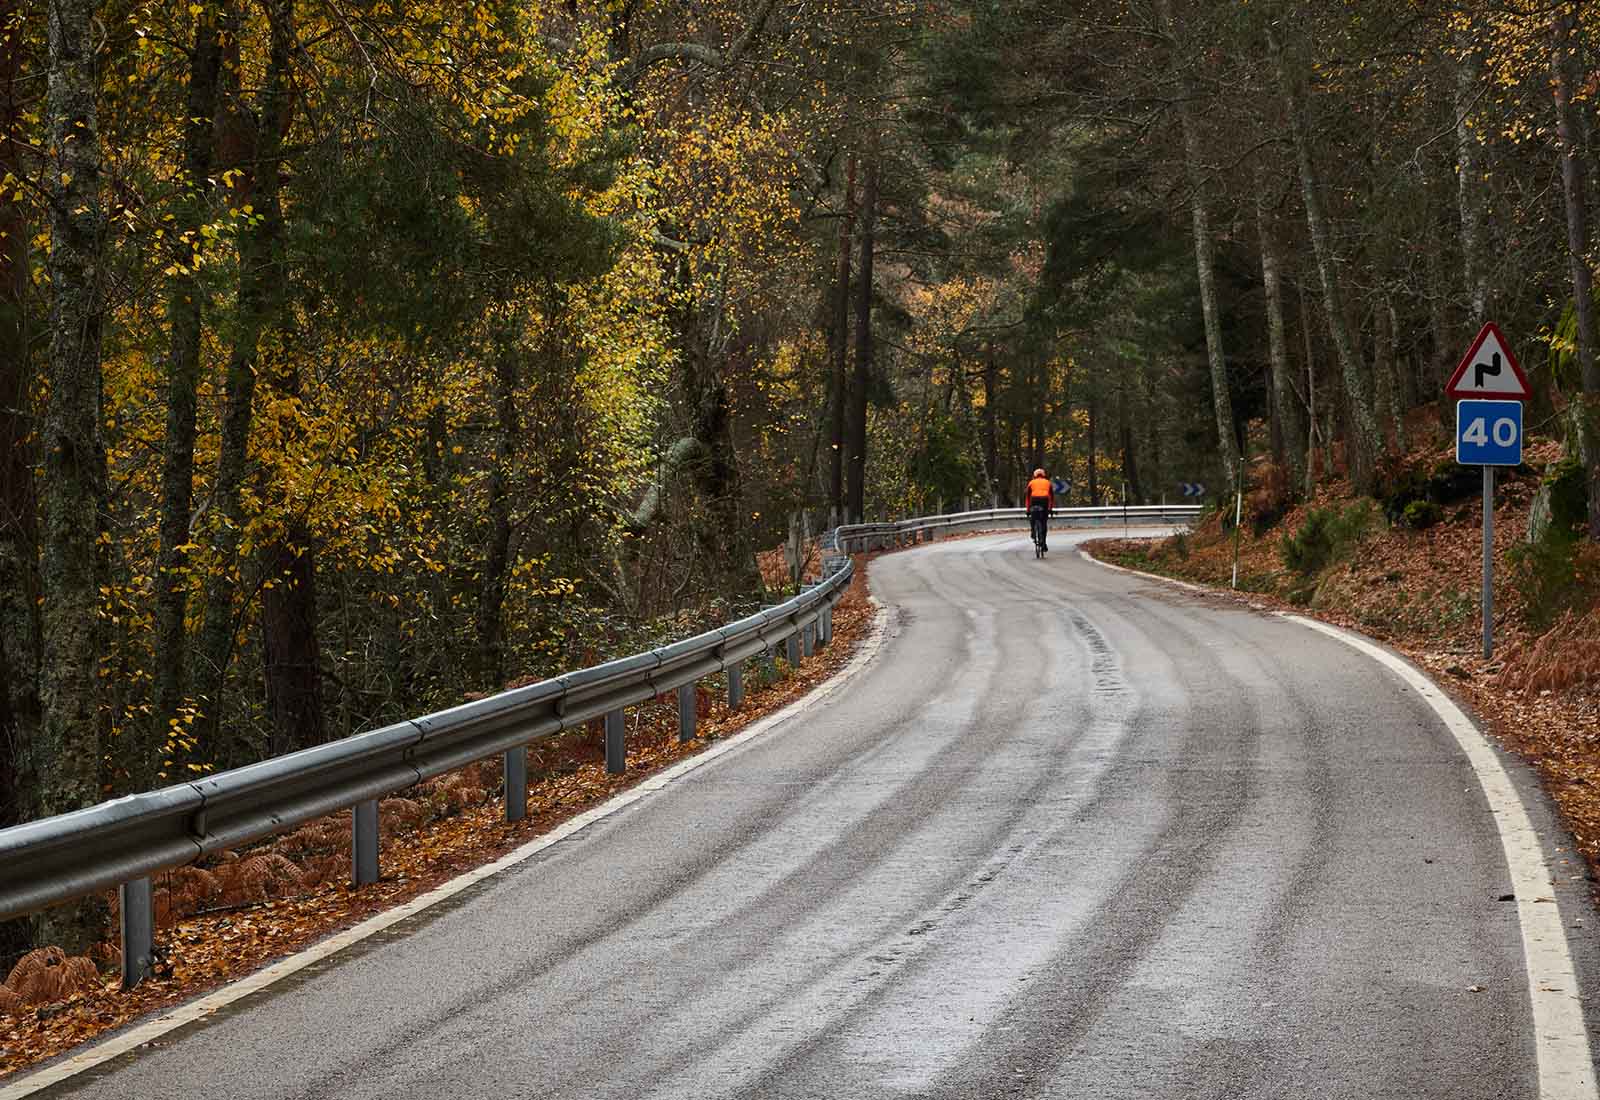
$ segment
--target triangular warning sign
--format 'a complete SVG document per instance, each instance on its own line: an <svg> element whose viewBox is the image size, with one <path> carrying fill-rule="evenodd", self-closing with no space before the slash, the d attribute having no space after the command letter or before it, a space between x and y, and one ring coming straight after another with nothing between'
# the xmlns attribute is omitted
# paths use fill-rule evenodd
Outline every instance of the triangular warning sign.
<svg viewBox="0 0 1600 1100"><path fill-rule="evenodd" d="M1484 326L1446 385L1446 396L1460 399L1483 398L1526 400L1531 398L1531 386L1501 332L1492 321Z"/></svg>

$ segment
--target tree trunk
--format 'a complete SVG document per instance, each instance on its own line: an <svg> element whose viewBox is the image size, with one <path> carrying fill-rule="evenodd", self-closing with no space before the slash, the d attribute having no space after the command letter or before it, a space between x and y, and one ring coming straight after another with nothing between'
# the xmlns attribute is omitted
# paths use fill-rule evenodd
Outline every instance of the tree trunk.
<svg viewBox="0 0 1600 1100"><path fill-rule="evenodd" d="M1031 375L1032 380L1029 421L1030 441L1030 460L1034 469L1043 468L1045 464L1047 383L1048 373L1045 364L1041 362L1034 365Z"/></svg>
<svg viewBox="0 0 1600 1100"><path fill-rule="evenodd" d="M1269 367L1263 378L1263 385L1265 393L1268 433L1268 448L1270 459L1276 466L1283 467L1286 463L1285 445L1281 420L1278 414L1276 390L1274 379Z"/></svg>
<svg viewBox="0 0 1600 1100"><path fill-rule="evenodd" d="M1129 405L1127 373L1125 369L1119 376L1118 393L1118 414L1121 438L1122 466L1126 488L1133 501L1143 503L1144 495L1140 479L1136 453L1135 437Z"/></svg>
<svg viewBox="0 0 1600 1100"><path fill-rule="evenodd" d="M1332 342L1341 365L1351 417L1351 429L1347 437L1347 454L1352 482L1357 494L1370 494L1375 487L1377 454L1380 437L1363 361L1345 307L1338 259L1333 250L1299 98L1275 31L1268 29L1267 38L1277 72L1299 165L1306 216L1316 258Z"/></svg>
<svg viewBox="0 0 1600 1100"><path fill-rule="evenodd" d="M1166 488L1170 483L1168 479L1169 470L1165 469L1161 430L1163 420L1153 365L1149 360L1141 359L1139 367L1140 392L1149 448L1147 469L1152 471L1153 484L1161 487L1160 503L1165 503Z"/></svg>
<svg viewBox="0 0 1600 1100"><path fill-rule="evenodd" d="M322 693L314 542L304 517L309 501L282 498L277 506L288 519L281 534L263 549L258 563L262 582L260 625L265 696L269 726L268 756L275 756L327 741ZM292 401L301 397L299 370L290 359L270 380L273 390Z"/></svg>
<svg viewBox="0 0 1600 1100"><path fill-rule="evenodd" d="M260 341L278 307L279 259L282 233L281 190L281 141L288 115L293 42L293 0L271 0L266 6L270 38L265 86L261 94L259 121L254 130L252 201L261 220L241 235L235 335L227 369L225 403L214 492L219 515L212 537L218 563L205 585L205 610L197 645L193 681L201 712L202 747L213 757L230 755L219 742L225 687L238 627L235 605L239 548L246 519L243 500ZM230 20L237 34L237 13Z"/></svg>
<svg viewBox="0 0 1600 1100"><path fill-rule="evenodd" d="M495 454L489 470L487 493L488 534L476 615L478 658L478 681L483 690L498 691L505 683L503 610L508 588L512 537L510 480L519 428L518 405L518 368L516 342L508 337L498 340L494 350L496 371L496 419Z"/></svg>
<svg viewBox="0 0 1600 1100"><path fill-rule="evenodd" d="M835 522L841 522L845 513L844 470L846 450L846 430L847 396L850 390L848 375L849 360L850 278L851 271L850 252L853 235L856 158L852 153L848 158L841 223L838 240L835 279L836 298L833 304L832 388L830 410L831 461L829 502Z"/></svg>
<svg viewBox="0 0 1600 1100"><path fill-rule="evenodd" d="M48 401L39 433L44 475L38 486L42 518L40 581L45 598L41 608L40 724L33 756L34 809L41 817L79 809L100 801L102 748L98 684L100 564L96 546L103 524L107 461L103 444L101 346L104 309L102 165L97 109L98 76L95 64L96 14L92 0L52 0L49 6L49 65L46 119L52 153L47 169L51 238L47 265L51 291ZM41 942L57 942L71 953L83 950L93 938L95 922L85 905L51 909L41 920Z"/></svg>
<svg viewBox="0 0 1600 1100"><path fill-rule="evenodd" d="M868 390L872 367L873 345L871 322L876 213L879 165L876 139L866 162L860 216L860 243L858 284L856 290L856 360L851 395L848 512L852 522L863 522L864 514Z"/></svg>
<svg viewBox="0 0 1600 1100"><path fill-rule="evenodd" d="M1391 385L1394 440L1397 453L1404 455L1407 451L1406 415L1411 405L1411 392L1415 387L1407 378L1414 378L1414 373L1401 366L1398 347L1399 331L1396 314L1391 300L1385 296L1378 304L1379 315L1376 327L1381 353L1386 356Z"/></svg>
<svg viewBox="0 0 1600 1100"><path fill-rule="evenodd" d="M1059 451L1054 459L1055 465L1047 468L1064 480L1070 480L1072 442L1067 433L1063 431L1063 438ZM1064 412L1066 416L1066 422L1070 424L1070 411L1072 407L1072 375L1069 371L1064 377L1058 401L1052 405L1051 416L1053 423L1057 415ZM1070 491L1070 483L1068 491L1057 502L1057 506L1066 506Z"/></svg>
<svg viewBox="0 0 1600 1100"><path fill-rule="evenodd" d="M135 766L153 771L159 764L161 750L175 723L186 692L185 668L186 626L189 584L186 546L190 545L198 385L200 370L203 310L202 289L187 250L197 248L213 166L215 122L219 97L221 54L217 9L207 7L197 16L189 82L185 144L185 198L178 203L171 237L184 252L174 261L183 269L169 280L167 314L171 332L167 366L167 414L162 463L161 504L154 626L155 665L153 744L144 747ZM141 774L136 785L146 786L153 777Z"/></svg>
<svg viewBox="0 0 1600 1100"><path fill-rule="evenodd" d="M989 507L1000 507L1002 486L998 463L998 412L996 407L998 384L998 366L992 345L987 348L983 377L984 406L983 421L983 454Z"/></svg>
<svg viewBox="0 0 1600 1100"><path fill-rule="evenodd" d="M1426 255L1429 303L1429 322L1433 345L1429 383L1438 387L1433 392L1437 395L1440 424L1453 428L1453 410L1442 394L1453 366L1450 356L1450 343L1446 307L1448 283L1438 249L1423 249Z"/></svg>
<svg viewBox="0 0 1600 1100"><path fill-rule="evenodd" d="M721 591L731 584L740 592L761 592L762 582L752 546L748 517L741 500L739 470L733 432L734 415L727 381L717 361L706 358L690 368L689 376L696 395L694 430L706 446L704 459L693 466L699 492L708 504L715 538L710 547Z"/></svg>
<svg viewBox="0 0 1600 1100"><path fill-rule="evenodd" d="M1306 439L1306 460L1304 494L1308 501L1314 494L1317 476L1317 455L1316 451L1318 439L1317 394L1314 344L1311 326L1310 312L1303 288L1297 294L1303 343L1303 352L1305 365L1307 422Z"/></svg>
<svg viewBox="0 0 1600 1100"><path fill-rule="evenodd" d="M1282 288L1276 236L1271 212L1267 209L1262 181L1257 182L1257 213L1268 329L1271 384L1274 416L1283 457L1289 468L1289 483L1299 488L1305 481L1304 455L1299 449L1305 430L1291 378L1287 348Z"/></svg>
<svg viewBox="0 0 1600 1100"><path fill-rule="evenodd" d="M104 303L102 253L105 229L101 205L101 155L96 106L95 5L91 0L51 0L49 39L48 123L54 155L48 176L52 238L48 264L52 295L49 398L42 429L44 476L39 486L44 521L41 572L44 592L41 697L43 712L38 755L38 810L53 815L95 803L100 795L97 687L99 578L96 551L106 476L102 429L101 343Z"/></svg>
<svg viewBox="0 0 1600 1100"><path fill-rule="evenodd" d="M1032 467L1027 464L1027 456L1024 449L1023 426L1016 421L1014 415L1008 413L1006 435L1012 451L1011 460L1013 465L1014 475L1006 479L1008 491L1013 487L1017 490L1016 500L1020 503L1025 495L1026 482L1030 479ZM1005 506L1009 507L1014 506L1009 500Z"/></svg>
<svg viewBox="0 0 1600 1100"><path fill-rule="evenodd" d="M267 755L280 755L327 741L321 684L320 653L317 637L315 555L310 534L303 522L296 520L263 557L263 573L269 582L262 592L261 627L266 704L271 731Z"/></svg>
<svg viewBox="0 0 1600 1100"><path fill-rule="evenodd" d="M1465 275L1470 326L1474 335L1486 321L1489 305L1489 265L1487 261L1486 188L1483 165L1483 145L1472 120L1472 106L1480 94L1483 78L1483 64L1475 44L1477 29L1469 28L1458 34L1455 97L1458 198L1461 226L1462 263Z"/></svg>
<svg viewBox="0 0 1600 1100"><path fill-rule="evenodd" d="M1100 504L1099 486L1098 479L1097 402L1092 388L1087 396L1087 444L1088 454L1087 489L1089 506L1096 507Z"/></svg>
<svg viewBox="0 0 1600 1100"><path fill-rule="evenodd" d="M32 404L35 362L29 348L26 303L29 281L28 232L21 203L0 195L0 829L28 819L33 782L28 775L30 753L40 722L38 684L41 639L38 616L38 526L35 497ZM20 144L22 117L15 86L26 38L20 33L10 33L0 40L0 171L24 178L23 150ZM0 2L0 23L12 27L18 4ZM7 946L0 941L0 956Z"/></svg>
<svg viewBox="0 0 1600 1100"><path fill-rule="evenodd" d="M1405 355L1401 354L1402 329L1393 298L1387 298L1384 304L1388 317L1389 328L1396 345L1397 392L1401 417L1397 424L1397 435L1402 453L1406 450L1405 415L1423 403L1421 356L1416 341L1412 339Z"/></svg>
<svg viewBox="0 0 1600 1100"><path fill-rule="evenodd" d="M1239 456L1227 367L1222 338L1220 313L1215 282L1214 246L1209 223L1207 178L1202 158L1200 136L1194 116L1193 101L1198 97L1193 82L1178 57L1179 50L1170 0L1156 0L1155 6L1163 34L1168 38L1180 84L1177 111L1184 151L1185 167L1191 190L1192 230L1220 453L1230 484L1236 479Z"/></svg>
<svg viewBox="0 0 1600 1100"><path fill-rule="evenodd" d="M1394 338L1385 303L1380 300L1374 305L1374 339L1373 372L1375 387L1375 411L1378 418L1380 445L1387 450L1389 429L1400 420L1400 406L1394 361Z"/></svg>
<svg viewBox="0 0 1600 1100"><path fill-rule="evenodd" d="M1588 531L1591 539L1600 539L1600 368L1596 359L1592 273L1587 263L1588 235L1584 166L1580 153L1572 94L1578 83L1575 42L1576 11L1566 4L1555 18L1552 64L1566 221L1568 262L1572 286L1576 334L1576 353L1580 369L1581 395L1574 404L1580 458L1588 474Z"/></svg>

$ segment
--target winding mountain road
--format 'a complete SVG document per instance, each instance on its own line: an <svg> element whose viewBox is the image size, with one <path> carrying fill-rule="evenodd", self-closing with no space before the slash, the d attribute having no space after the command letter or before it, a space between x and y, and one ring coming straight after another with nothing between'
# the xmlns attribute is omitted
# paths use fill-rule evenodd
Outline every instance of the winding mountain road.
<svg viewBox="0 0 1600 1100"><path fill-rule="evenodd" d="M1371 656L1299 623L1085 562L1061 531L1043 562L1020 533L953 540L881 557L870 568L889 623L878 651L829 697L455 899L145 1049L116 1059L38 1095L227 1100L529 1098L1229 1098L1594 1098L1581 994L1600 989L1588 880L1524 769L1504 764L1542 842L1558 942L1580 989L1548 990L1569 1031L1550 1047L1536 1029L1523 926L1497 818L1473 765L1427 698Z"/></svg>

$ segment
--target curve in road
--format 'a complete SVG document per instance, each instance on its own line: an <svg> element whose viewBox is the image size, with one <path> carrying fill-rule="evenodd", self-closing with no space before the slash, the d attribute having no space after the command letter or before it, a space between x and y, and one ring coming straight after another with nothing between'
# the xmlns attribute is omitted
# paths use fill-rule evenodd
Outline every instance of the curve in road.
<svg viewBox="0 0 1600 1100"><path fill-rule="evenodd" d="M947 541L876 560L872 584L893 615L888 643L842 691L542 850L537 856L148 1050L121 1057L39 1095L189 1097L849 1097L1545 1097L1519 919L1500 835L1471 764L1422 692L1351 646L1282 618L1095 567L1070 552L1066 532L1043 562L1019 534ZM1546 842L1556 906L1587 916L1587 879L1577 858L1562 864L1558 829L1523 771L1508 768ZM1571 953L1582 988L1594 988L1595 950L1576 938Z"/></svg>

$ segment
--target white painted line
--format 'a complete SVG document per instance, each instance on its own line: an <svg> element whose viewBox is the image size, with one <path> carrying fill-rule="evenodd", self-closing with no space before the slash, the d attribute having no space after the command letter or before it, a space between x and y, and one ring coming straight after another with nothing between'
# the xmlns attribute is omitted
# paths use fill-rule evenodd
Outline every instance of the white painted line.
<svg viewBox="0 0 1600 1100"><path fill-rule="evenodd" d="M1522 801L1489 741L1451 698L1414 665L1356 633L1293 613L1273 612L1280 617L1339 640L1387 667L1426 700L1453 736L1473 767L1498 830L1511 878L1522 936L1534 1030L1540 1100L1600 1100L1589 1043L1577 976L1546 856ZM1221 592L1165 577L1112 565L1079 551L1086 560L1109 569L1205 592Z"/></svg>
<svg viewBox="0 0 1600 1100"><path fill-rule="evenodd" d="M85 1050L0 1087L0 1100L19 1100L111 1060L217 1011L334 955L531 858L594 823L612 815L799 715L831 695L876 656L886 635L887 611L872 597L878 607L870 633L847 665L801 698L729 737L572 819L493 862L467 872L403 904L375 916L194 1001L188 1002L154 1019L114 1035Z"/></svg>
<svg viewBox="0 0 1600 1100"><path fill-rule="evenodd" d="M1295 614L1277 612L1281 617L1340 640L1389 668L1427 701L1455 738L1476 773L1497 826L1510 873L1521 928L1534 1025L1541 1100L1595 1100L1599 1094L1594 1072L1577 977L1545 853L1518 793L1487 740L1456 703L1415 666L1357 634Z"/></svg>

